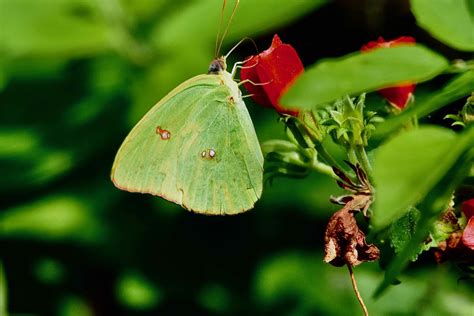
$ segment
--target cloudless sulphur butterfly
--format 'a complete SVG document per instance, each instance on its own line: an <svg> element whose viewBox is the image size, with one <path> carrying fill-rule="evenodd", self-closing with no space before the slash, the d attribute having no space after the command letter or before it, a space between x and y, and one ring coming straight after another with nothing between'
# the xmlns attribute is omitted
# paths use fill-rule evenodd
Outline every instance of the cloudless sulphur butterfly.
<svg viewBox="0 0 474 316"><path fill-rule="evenodd" d="M213 60L207 74L196 76L179 85L154 106L136 125L125 139L116 156L112 169L111 177L114 184L120 189L132 192L148 193L162 197L194 212L213 215L236 214L250 209L261 196L263 177L263 157L254 128L237 83L233 79L236 66L231 73L226 71L226 56Z"/></svg>

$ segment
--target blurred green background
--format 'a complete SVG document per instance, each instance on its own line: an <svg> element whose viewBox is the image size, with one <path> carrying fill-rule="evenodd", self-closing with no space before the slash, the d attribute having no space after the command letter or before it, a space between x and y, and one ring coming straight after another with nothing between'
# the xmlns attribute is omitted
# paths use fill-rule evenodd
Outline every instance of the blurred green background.
<svg viewBox="0 0 474 316"><path fill-rule="evenodd" d="M329 196L341 193L330 178L314 174L302 180L276 179L272 186L266 186L262 199L253 211L234 217L210 217L193 214L159 198L119 191L108 178L116 150L134 123L167 92L186 79L206 71L212 59L222 0L0 0L0 261L0 314L89 316L94 315L353 315L361 314L346 270L322 263L322 243L326 222L337 207L328 203ZM389 39L407 34L452 59L465 57L437 42L417 26L410 12L408 1L242 0L224 44L224 53L245 35L254 38L260 50L267 49L274 33L295 47L306 66L324 57L341 56L359 49L361 45L382 35ZM468 315L473 312L473 283L457 280L460 274L453 265L436 266L428 254L400 278L402 284L392 287L378 302L370 298L383 273L376 262L355 268L361 291L373 315ZM259 108L246 98L260 141L285 136L273 110ZM246 42L229 58L231 63L255 53L254 46ZM372 101L381 102L374 93Z"/></svg>

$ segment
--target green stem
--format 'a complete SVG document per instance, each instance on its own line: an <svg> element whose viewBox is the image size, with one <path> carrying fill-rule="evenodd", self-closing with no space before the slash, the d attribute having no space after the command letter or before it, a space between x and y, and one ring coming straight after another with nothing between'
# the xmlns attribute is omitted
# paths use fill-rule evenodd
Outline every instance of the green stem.
<svg viewBox="0 0 474 316"><path fill-rule="evenodd" d="M331 166L328 165L324 163L317 161L317 159L314 159L312 163L311 163L309 167L313 170L329 176L333 178L334 179L339 180L339 178L334 172Z"/></svg>
<svg viewBox="0 0 474 316"><path fill-rule="evenodd" d="M324 147L320 142L314 142L314 146L319 156L323 158L326 163L331 166L335 167L345 174L349 179L355 180L353 176L349 174L346 173L345 170L332 156ZM339 180L339 177L335 176L332 177ZM334 173L331 167L331 171L333 175Z"/></svg>
<svg viewBox="0 0 474 316"><path fill-rule="evenodd" d="M364 146L360 145L356 145L355 149L355 153L360 164L361 164L367 175L370 175L372 172L372 168L366 152Z"/></svg>
<svg viewBox="0 0 474 316"><path fill-rule="evenodd" d="M414 115L412 118L412 123L414 128L417 129L418 127L418 119L417 115Z"/></svg>
<svg viewBox="0 0 474 316"><path fill-rule="evenodd" d="M357 162L358 164L358 160L355 148L353 147L349 147L348 150L347 154L349 162L350 162L355 165Z"/></svg>

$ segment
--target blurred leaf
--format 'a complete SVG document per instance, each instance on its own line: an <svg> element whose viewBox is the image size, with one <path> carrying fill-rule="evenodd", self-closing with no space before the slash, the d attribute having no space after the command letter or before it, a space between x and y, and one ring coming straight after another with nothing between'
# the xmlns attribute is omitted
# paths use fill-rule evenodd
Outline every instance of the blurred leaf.
<svg viewBox="0 0 474 316"><path fill-rule="evenodd" d="M395 281L411 259L412 259L423 245L428 237L431 230L436 229L434 225L440 214L446 210L452 198L452 194L464 179L473 165L474 153L474 125L471 129L463 133L463 135L457 137L458 139L453 149L454 152L458 152L460 147L464 146L465 152L458 155L457 159L451 165L450 169L446 171L444 175L431 189L424 197L417 207L420 211L421 216L415 228L415 232L397 256L391 261L386 270L384 279L375 291L375 297L379 296ZM448 155L447 160L453 158ZM457 146L460 142L461 146ZM428 247L431 245L424 245ZM435 235L434 237L440 237Z"/></svg>
<svg viewBox="0 0 474 316"><path fill-rule="evenodd" d="M11 192L24 187L39 185L54 179L72 168L73 164L73 154L68 150L49 148L45 148L46 146L39 146L39 140L38 136L28 130L0 130L0 138L5 141L0 148L0 171L2 175L0 179L0 191L7 192Z"/></svg>
<svg viewBox="0 0 474 316"><path fill-rule="evenodd" d="M335 277L324 264L322 260L313 254L297 252L278 255L263 262L256 274L254 286L255 296L259 304L266 310L273 306L281 314L294 315L298 314L303 315L320 314L325 315L342 315L353 314L358 307L354 301L346 301L347 297L347 290L350 290L350 282L348 278L344 284L344 277L340 276ZM339 284L338 289L331 287L327 287L331 279ZM344 301L344 312L339 308L340 304ZM290 311L283 310L283 307L288 307ZM314 313L314 311L319 311L319 313Z"/></svg>
<svg viewBox="0 0 474 316"><path fill-rule="evenodd" d="M408 108L399 115L389 118L382 124L378 124L372 138L379 140L384 137L389 133L394 131L400 128L400 126L407 122L413 117L422 118L439 109L463 97L467 97L474 89L474 71L468 71L457 76L453 79L444 87L439 91L434 93L423 99L419 102Z"/></svg>
<svg viewBox="0 0 474 316"><path fill-rule="evenodd" d="M19 80L45 80L55 78L59 78L67 65L66 60L53 57L47 57L49 58L33 59L16 59L12 58L7 60L4 70L8 80L18 79Z"/></svg>
<svg viewBox="0 0 474 316"><path fill-rule="evenodd" d="M37 133L32 129L10 129L2 128L0 131L0 159L11 158L15 158L27 154L32 150L38 146L39 139Z"/></svg>
<svg viewBox="0 0 474 316"><path fill-rule="evenodd" d="M425 29L433 36L446 44L459 50L468 51L474 51L474 7L467 4L473 0L411 0L411 9L419 25Z"/></svg>
<svg viewBox="0 0 474 316"><path fill-rule="evenodd" d="M254 289L254 296L257 302L267 313L261 312L257 314L270 315L293 315L297 316L324 315L360 315L361 311L354 294L347 270L334 267L323 263L321 255L296 251L274 255L262 262L255 276ZM376 269L377 264L368 264L356 267L355 274L359 289L371 315L412 315L415 310L417 315L468 315L472 309L472 302L474 295L469 286L457 282L451 274L447 274L445 269L424 269L403 278L403 282L399 286L391 287L386 295L377 299L370 297L369 293L379 281L379 275L380 271ZM457 300L451 301L452 296L447 293L456 293Z"/></svg>
<svg viewBox="0 0 474 316"><path fill-rule="evenodd" d="M0 31L0 52L14 58L25 57L33 58L51 56L66 58L88 56L104 50L110 46L108 39L107 26L100 15L96 0L58 0L54 1L44 0L0 0L0 20L2 24Z"/></svg>
<svg viewBox="0 0 474 316"><path fill-rule="evenodd" d="M170 2L166 0L119 0L127 13L127 15L132 17L137 20L141 22L151 20L161 13L162 17L164 14L160 10L165 6L170 4ZM174 1L174 3L178 3L180 1Z"/></svg>
<svg viewBox="0 0 474 316"><path fill-rule="evenodd" d="M117 298L121 304L131 309L142 310L155 308L163 300L163 294L155 285L141 275L135 272L130 272L122 275L118 281L116 288L116 292Z"/></svg>
<svg viewBox="0 0 474 316"><path fill-rule="evenodd" d="M423 200L430 190L436 186L465 151L474 146L474 128L460 136L447 129L434 127L424 127L399 134L377 149L374 156L373 178L376 189L372 223L379 230L405 214L411 206L416 205Z"/></svg>
<svg viewBox="0 0 474 316"><path fill-rule="evenodd" d="M5 272L4 270L2 261L0 261L0 315L4 315L6 316L8 315L7 306L7 283Z"/></svg>
<svg viewBox="0 0 474 316"><path fill-rule="evenodd" d="M232 300L231 294L227 288L219 284L206 284L201 290L198 295L198 302L205 308L209 311L213 313L219 313L223 314L226 312L230 311L230 308Z"/></svg>
<svg viewBox="0 0 474 316"><path fill-rule="evenodd" d="M308 68L304 74L299 78L282 99L283 104L307 110L335 100L345 95L357 94L395 85L404 82L419 82L431 79L440 73L448 67L447 59L420 45L410 45L378 49L363 53L356 53L335 59L323 60Z"/></svg>
<svg viewBox="0 0 474 316"><path fill-rule="evenodd" d="M69 295L62 299L59 304L58 309L58 316L95 316L92 307L83 299L77 296Z"/></svg>
<svg viewBox="0 0 474 316"><path fill-rule="evenodd" d="M9 238L32 239L51 241L62 241L67 240L93 242L100 242L103 238L104 231L101 226L92 215L91 205L86 200L79 197L65 194L59 195L49 196L28 204L5 210L0 213L0 238L5 239Z"/></svg>
<svg viewBox="0 0 474 316"><path fill-rule="evenodd" d="M176 15L170 15L157 24L152 37L157 47L168 50L176 46L187 49L196 45L203 47L213 48L218 30L217 29L220 19L222 0L201 0L193 2L187 6L175 11ZM231 25L225 43L232 43L241 39L246 36L253 36L267 32L277 27L282 26L328 2L328 0L307 0L281 1L276 6L274 0L256 0L252 1L241 1ZM228 0L226 14L223 20L225 25L229 19L231 8L235 3Z"/></svg>
<svg viewBox="0 0 474 316"><path fill-rule="evenodd" d="M33 270L34 274L38 280L46 284L59 284L64 280L65 276L65 269L63 265L58 261L51 258L40 258L34 265Z"/></svg>

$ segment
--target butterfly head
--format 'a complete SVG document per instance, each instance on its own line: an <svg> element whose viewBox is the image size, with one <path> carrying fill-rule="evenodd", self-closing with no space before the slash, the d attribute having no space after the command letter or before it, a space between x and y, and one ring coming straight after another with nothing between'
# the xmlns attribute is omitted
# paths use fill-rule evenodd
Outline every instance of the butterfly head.
<svg viewBox="0 0 474 316"><path fill-rule="evenodd" d="M224 56L223 56L213 60L209 66L208 70L208 74L218 74L223 71L225 71L227 66L226 64L226 60Z"/></svg>

